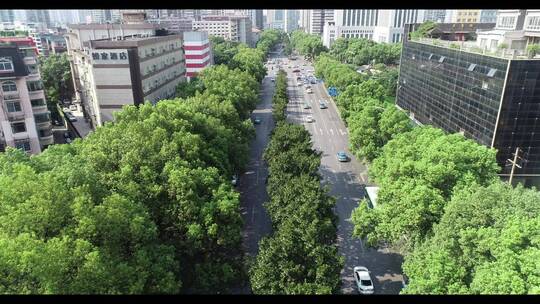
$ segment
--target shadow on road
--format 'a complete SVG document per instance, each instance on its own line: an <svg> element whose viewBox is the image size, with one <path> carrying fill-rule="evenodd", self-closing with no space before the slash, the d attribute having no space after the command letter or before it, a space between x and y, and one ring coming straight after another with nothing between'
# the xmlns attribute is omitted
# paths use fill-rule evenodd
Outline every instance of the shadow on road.
<svg viewBox="0 0 540 304"><path fill-rule="evenodd" d="M365 266L370 270L375 289L375 294L398 294L402 287L402 274L401 265L403 261L403 257L399 254L390 252L385 248L370 248L365 245L363 241L352 236L353 228L353 224L350 220L352 212L358 205L358 202L365 196L365 184L359 183L357 177L353 171L336 172L327 166L321 165L320 170L321 174L324 178L324 183L329 185L330 189L330 194L336 198L336 205L334 209L339 218L338 227L338 238L339 252L345 259L345 264L341 274L342 284L342 294L358 293L353 276L353 268L356 266Z"/></svg>

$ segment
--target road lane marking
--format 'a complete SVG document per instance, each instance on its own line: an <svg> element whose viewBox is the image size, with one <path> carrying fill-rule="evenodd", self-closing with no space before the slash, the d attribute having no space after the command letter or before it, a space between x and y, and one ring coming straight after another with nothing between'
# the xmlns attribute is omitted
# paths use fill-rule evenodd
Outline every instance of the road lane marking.
<svg viewBox="0 0 540 304"><path fill-rule="evenodd" d="M321 127L320 130L321 135L323 135L323 129Z"/></svg>
<svg viewBox="0 0 540 304"><path fill-rule="evenodd" d="M330 131L333 137L334 134L333 129L330 129Z"/></svg>
<svg viewBox="0 0 540 304"><path fill-rule="evenodd" d="M365 174L361 173L360 176L363 182L367 182L366 181L364 177L364 175Z"/></svg>

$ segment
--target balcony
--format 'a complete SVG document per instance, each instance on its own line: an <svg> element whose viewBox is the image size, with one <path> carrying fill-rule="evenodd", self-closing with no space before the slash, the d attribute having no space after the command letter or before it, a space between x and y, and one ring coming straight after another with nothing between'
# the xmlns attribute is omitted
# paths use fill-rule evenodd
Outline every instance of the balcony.
<svg viewBox="0 0 540 304"><path fill-rule="evenodd" d="M12 93L14 92L5 92L3 96L4 101L13 100L19 100L20 98L20 96L18 92Z"/></svg>
<svg viewBox="0 0 540 304"><path fill-rule="evenodd" d="M25 113L22 111L18 111L16 112L7 112L7 116L9 121L11 122L20 121L25 119Z"/></svg>
<svg viewBox="0 0 540 304"><path fill-rule="evenodd" d="M52 133L51 134L50 136L41 137L39 138L40 144L41 145L43 146L48 145L54 144L54 137Z"/></svg>

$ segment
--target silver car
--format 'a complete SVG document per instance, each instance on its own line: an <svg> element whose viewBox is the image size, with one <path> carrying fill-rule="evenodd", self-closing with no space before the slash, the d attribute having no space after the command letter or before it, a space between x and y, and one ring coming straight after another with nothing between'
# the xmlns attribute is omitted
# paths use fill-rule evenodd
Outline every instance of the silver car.
<svg viewBox="0 0 540 304"><path fill-rule="evenodd" d="M359 293L364 294L373 294L374 290L373 283L371 279L370 274L367 268L362 266L356 266L358 267L354 267L354 278L356 282Z"/></svg>

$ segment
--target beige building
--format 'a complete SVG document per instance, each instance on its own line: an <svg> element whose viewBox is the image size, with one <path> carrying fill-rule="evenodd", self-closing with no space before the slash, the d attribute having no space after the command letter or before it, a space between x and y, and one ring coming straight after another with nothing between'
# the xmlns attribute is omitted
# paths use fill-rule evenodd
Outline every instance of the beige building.
<svg viewBox="0 0 540 304"><path fill-rule="evenodd" d="M85 115L91 122L93 128L113 119L113 113L120 110L124 105L136 105L149 101L155 104L159 100L174 97L176 86L181 82L185 81L186 70L184 52L182 46L182 37L178 35L155 36L155 25L149 24L106 24L102 25L93 24L72 26L67 36L68 44L68 51L71 55L77 99L82 104Z"/></svg>
<svg viewBox="0 0 540 304"><path fill-rule="evenodd" d="M0 152L5 151L6 146L15 147L32 154L37 154L50 145L54 143L50 114L48 110L40 74L38 68L37 53L33 45L24 45L25 37L16 42L9 43L0 43Z"/></svg>
<svg viewBox="0 0 540 304"><path fill-rule="evenodd" d="M204 31L208 33L208 35L221 37L227 40L241 42L250 45L252 44L252 26L250 17L246 16L205 16L201 20L193 21L192 26L194 31Z"/></svg>

